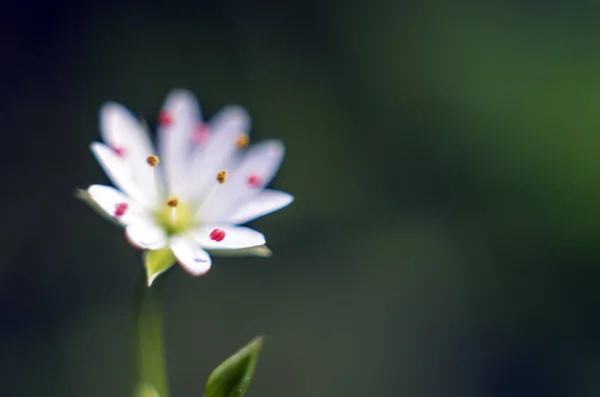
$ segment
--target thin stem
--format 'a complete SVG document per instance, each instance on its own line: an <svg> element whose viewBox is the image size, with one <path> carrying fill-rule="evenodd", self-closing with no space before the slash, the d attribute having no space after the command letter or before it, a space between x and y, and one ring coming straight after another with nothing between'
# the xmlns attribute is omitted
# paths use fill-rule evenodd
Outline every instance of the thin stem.
<svg viewBox="0 0 600 397"><path fill-rule="evenodd" d="M152 286L148 288L146 278L143 274L136 288L135 300L134 349L134 356L136 367L136 386L137 394L152 396L154 394L160 397L168 397L168 387L162 335L163 331L162 306L162 280L156 280ZM155 393L146 391L154 389Z"/></svg>

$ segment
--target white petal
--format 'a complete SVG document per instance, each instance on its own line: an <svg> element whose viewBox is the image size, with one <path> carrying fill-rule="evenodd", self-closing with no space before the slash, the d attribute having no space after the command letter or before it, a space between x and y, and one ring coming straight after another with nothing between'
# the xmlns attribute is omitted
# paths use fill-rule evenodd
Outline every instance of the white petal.
<svg viewBox="0 0 600 397"><path fill-rule="evenodd" d="M258 246L265 244L265 238L261 233L250 228L219 224L213 224L211 225L204 225L192 231L191 234L202 247L208 249L239 249ZM224 232L225 232L225 237L220 241L211 240L211 234L216 228Z"/></svg>
<svg viewBox="0 0 600 397"><path fill-rule="evenodd" d="M237 168L233 171L225 184L224 184L202 204L198 213L199 218L206 222L218 222L224 220L228 214L235 211L237 205L242 205L245 200L249 200L261 192L264 187L272 180L279 168L285 153L284 145L280 141L270 140L251 146ZM250 184L248 179L253 176L261 182L257 185Z"/></svg>
<svg viewBox="0 0 600 397"><path fill-rule="evenodd" d="M92 185L87 190L93 200L97 203L99 207L116 220L123 225L127 225L138 222L138 223L147 221L149 219L149 215L143 206L142 206L116 189L110 186L100 185ZM122 204L126 204L127 206L122 215L117 215L117 207Z"/></svg>
<svg viewBox="0 0 600 397"><path fill-rule="evenodd" d="M152 145L147 133L139 122L126 108L119 104L110 102L103 105L100 111L101 117L101 133L104 140L110 147L124 149L123 157L131 157L136 156L144 160L148 154L152 152Z"/></svg>
<svg viewBox="0 0 600 397"><path fill-rule="evenodd" d="M234 212L227 216L227 222L230 222L234 224L242 224L263 216L283 208L290 204L294 200L293 196L287 193L275 190L265 190L237 207Z"/></svg>
<svg viewBox="0 0 600 397"><path fill-rule="evenodd" d="M149 208L153 208L160 204L160 193L158 184L156 180L158 176L154 174L155 170L146 163L143 170L135 170L129 167L129 164L122 159L109 147L100 143L92 143L90 147L95 156L107 175L116 186L127 195ZM148 176L143 183L139 178L134 180L134 174L140 175L145 173Z"/></svg>
<svg viewBox="0 0 600 397"><path fill-rule="evenodd" d="M163 111L173 120L168 124L159 126L159 150L164 167L166 179L168 186L169 195L182 195L181 191L186 180L186 174L189 168L189 159L191 156L192 140L195 130L201 121L201 115L199 106L196 99L193 94L185 90L175 90L169 94L163 106Z"/></svg>
<svg viewBox="0 0 600 397"><path fill-rule="evenodd" d="M249 134L250 126L250 117L243 108L235 106L230 106L223 109L216 115L211 120L208 125L210 136L207 144L194 151L191 162L188 184L190 191L190 197L192 200L201 198L206 189L214 182L217 173L221 170L227 170L230 161L235 156L237 149L237 140L240 135Z"/></svg>
<svg viewBox="0 0 600 397"><path fill-rule="evenodd" d="M141 192L137 183L131 178L130 171L123 160L119 156L115 154L113 150L107 146L96 142L90 145L91 150L100 164L103 168L107 175L116 186L127 195L134 198L139 201L145 204L144 196Z"/></svg>
<svg viewBox="0 0 600 397"><path fill-rule="evenodd" d="M131 177L139 186L150 186L153 190L156 185L154 171L150 169L146 161L148 154L156 154L147 132L137 119L124 107L116 103L109 102L103 105L100 111L101 117L101 133L105 143L115 151L120 153L119 158L124 161L131 173Z"/></svg>
<svg viewBox="0 0 600 397"><path fill-rule="evenodd" d="M162 229L156 225L149 222L145 222L141 223L135 223L126 227L126 235L131 244L139 248L146 249L159 249L165 247L167 244L167 237Z"/></svg>
<svg viewBox="0 0 600 397"><path fill-rule="evenodd" d="M194 239L188 236L176 236L171 239L169 245L181 266L192 275L197 276L204 274L211 268L211 259L208 253L200 247Z"/></svg>

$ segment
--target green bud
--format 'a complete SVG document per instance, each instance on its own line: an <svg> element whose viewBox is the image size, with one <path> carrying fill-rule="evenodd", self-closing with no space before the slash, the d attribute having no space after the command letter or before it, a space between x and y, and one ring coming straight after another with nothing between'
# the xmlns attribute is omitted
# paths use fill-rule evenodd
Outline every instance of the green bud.
<svg viewBox="0 0 600 397"><path fill-rule="evenodd" d="M226 360L213 371L207 382L204 397L239 397L243 396L249 386L253 376L255 367L263 342L263 337L257 337L244 347Z"/></svg>

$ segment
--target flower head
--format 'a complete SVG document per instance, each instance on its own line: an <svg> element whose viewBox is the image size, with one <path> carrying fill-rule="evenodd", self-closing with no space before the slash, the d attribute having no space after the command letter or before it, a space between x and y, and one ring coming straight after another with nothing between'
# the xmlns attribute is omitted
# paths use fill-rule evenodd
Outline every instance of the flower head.
<svg viewBox="0 0 600 397"><path fill-rule="evenodd" d="M167 98L158 118L158 151L154 147L144 127L123 107L115 103L107 103L100 109L101 132L104 143L92 143L91 149L115 187L93 184L82 194L109 217L124 227L127 239L136 247L147 250L146 263L149 284L177 260L186 271L195 276L204 274L211 268L211 258L207 250L215 254L247 252L253 249L264 252L265 237L259 232L239 225L285 207L294 200L288 193L264 188L276 174L284 155L284 148L282 142L271 140L247 147L251 120L245 110L234 106L224 108L206 124L202 121L199 107L194 96L185 90L174 90Z"/></svg>

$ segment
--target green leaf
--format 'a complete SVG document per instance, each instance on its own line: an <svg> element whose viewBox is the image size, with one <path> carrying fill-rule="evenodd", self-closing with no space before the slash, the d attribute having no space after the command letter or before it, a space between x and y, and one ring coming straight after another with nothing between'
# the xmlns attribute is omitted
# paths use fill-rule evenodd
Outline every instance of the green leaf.
<svg viewBox="0 0 600 397"><path fill-rule="evenodd" d="M158 276L166 271L174 264L176 260L174 255L170 249L166 248L167 249L151 250L144 251L144 264L146 271L148 288L149 288Z"/></svg>
<svg viewBox="0 0 600 397"><path fill-rule="evenodd" d="M272 255L272 252L265 244L260 246L240 249L230 250L208 250L212 256L235 257L244 256L269 257Z"/></svg>
<svg viewBox="0 0 600 397"><path fill-rule="evenodd" d="M225 361L215 369L208 379L204 397L239 397L243 396L249 386L253 376L255 367L263 342L263 337L256 337L251 342Z"/></svg>

